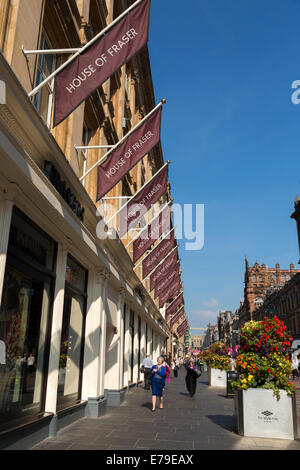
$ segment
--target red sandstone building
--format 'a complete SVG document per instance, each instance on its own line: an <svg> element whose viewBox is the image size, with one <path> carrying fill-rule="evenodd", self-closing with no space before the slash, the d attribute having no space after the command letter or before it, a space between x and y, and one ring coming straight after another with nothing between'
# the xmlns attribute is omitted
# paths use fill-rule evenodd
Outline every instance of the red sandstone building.
<svg viewBox="0 0 300 470"><path fill-rule="evenodd" d="M253 312L265 302L266 295L282 287L294 277L300 270L296 270L293 263L290 264L290 269L280 269L280 265L277 263L275 268L269 268L264 263L260 266L257 262L251 267L249 264L247 259L245 259L244 301L241 304L237 312L239 316L239 324L241 325L250 320L254 319Z"/></svg>

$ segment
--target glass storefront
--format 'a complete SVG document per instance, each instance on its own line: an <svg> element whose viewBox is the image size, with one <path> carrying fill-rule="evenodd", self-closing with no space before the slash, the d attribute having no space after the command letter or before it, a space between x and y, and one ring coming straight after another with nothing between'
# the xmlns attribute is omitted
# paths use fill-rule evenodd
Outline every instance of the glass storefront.
<svg viewBox="0 0 300 470"><path fill-rule="evenodd" d="M58 409L61 409L73 403L80 401L81 380L83 363L84 333L86 306L87 271L81 266L69 255L67 261L64 305L59 368L58 399Z"/></svg>
<svg viewBox="0 0 300 470"><path fill-rule="evenodd" d="M46 367L49 351L49 337L50 317L55 276L56 243L25 216L18 209L14 208L12 218L2 299L0 311L0 430L7 428L12 421L25 421L29 416L41 414L44 407Z"/></svg>

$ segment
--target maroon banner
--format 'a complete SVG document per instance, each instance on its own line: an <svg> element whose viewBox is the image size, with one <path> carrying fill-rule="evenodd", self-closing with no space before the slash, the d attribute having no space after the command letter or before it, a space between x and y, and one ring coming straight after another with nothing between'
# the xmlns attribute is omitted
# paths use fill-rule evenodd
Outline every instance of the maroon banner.
<svg viewBox="0 0 300 470"><path fill-rule="evenodd" d="M184 335L188 328L188 327L187 323L185 326L184 324L184 327L177 332L179 338L183 336L184 336Z"/></svg>
<svg viewBox="0 0 300 470"><path fill-rule="evenodd" d="M97 201L100 199L122 179L130 169L154 147L160 141L160 128L162 107L160 107L138 128L113 152L110 155L106 161L98 167L98 182Z"/></svg>
<svg viewBox="0 0 300 470"><path fill-rule="evenodd" d="M171 227L171 207L167 206L153 221L150 225L149 225L141 232L139 236L133 243L133 263L135 264L136 262L145 252L162 234L170 231Z"/></svg>
<svg viewBox="0 0 300 470"><path fill-rule="evenodd" d="M184 304L183 293L181 293L167 308L165 312L165 317L166 319L175 312L176 308L178 307L182 304Z"/></svg>
<svg viewBox="0 0 300 470"><path fill-rule="evenodd" d="M159 308L162 308L169 298L170 298L177 295L178 294L181 287L181 279L179 275L172 283L169 287L165 289L163 293L160 295L159 300Z"/></svg>
<svg viewBox="0 0 300 470"><path fill-rule="evenodd" d="M171 319L170 323L170 327L171 327L175 324L176 324L179 319L181 318L184 313L185 309L184 311L184 305Z"/></svg>
<svg viewBox="0 0 300 470"><path fill-rule="evenodd" d="M187 330L188 324L187 320L183 320L185 321L183 322L178 326L177 331L179 337L181 337L185 332Z"/></svg>
<svg viewBox="0 0 300 470"><path fill-rule="evenodd" d="M134 228L142 217L143 217L150 208L156 202L167 192L168 176L168 164L162 170L157 173L155 177L150 180L124 207L120 212L119 235L120 238L126 234L130 228Z"/></svg>
<svg viewBox="0 0 300 470"><path fill-rule="evenodd" d="M178 263L177 265L173 266L170 268L168 273L158 284L155 288L154 297L155 298L161 295L164 291L170 284L172 282L180 275L179 270L180 267Z"/></svg>
<svg viewBox="0 0 300 470"><path fill-rule="evenodd" d="M97 40L78 55L60 72L56 75L55 82L55 100L54 119L53 128L61 122L72 112L92 93L134 55L147 43L148 39L149 14L150 10L150 0L145 0L131 11L122 19Z"/></svg>
<svg viewBox="0 0 300 470"><path fill-rule="evenodd" d="M143 279L149 275L155 268L168 254L174 247L175 243L175 235L173 229L172 232L160 242L144 260L143 259L142 265Z"/></svg>
<svg viewBox="0 0 300 470"><path fill-rule="evenodd" d="M178 251L176 248L165 260L151 275L150 278L150 291L152 291L159 283L161 281L169 274L171 267L172 269L177 262L178 260Z"/></svg>

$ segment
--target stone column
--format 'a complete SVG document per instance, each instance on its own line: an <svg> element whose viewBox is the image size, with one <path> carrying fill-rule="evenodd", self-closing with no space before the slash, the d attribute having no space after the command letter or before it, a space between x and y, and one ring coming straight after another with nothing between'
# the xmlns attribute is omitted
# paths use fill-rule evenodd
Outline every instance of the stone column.
<svg viewBox="0 0 300 470"><path fill-rule="evenodd" d="M134 322L134 333L133 352L133 359L134 357L133 364L133 383L137 383L138 381L138 347L139 349L138 340L138 319L139 315L135 311Z"/></svg>
<svg viewBox="0 0 300 470"><path fill-rule="evenodd" d="M141 363L142 365L143 360L146 356L147 352L146 335L146 321L143 319L142 318L141 325Z"/></svg>
<svg viewBox="0 0 300 470"><path fill-rule="evenodd" d="M130 339L129 323L130 319L130 305L128 302L126 305L126 315L125 328L124 343L125 341L124 348L124 355L123 359L124 363L123 386L128 388L128 383L129 379L128 375L129 365L129 359Z"/></svg>
<svg viewBox="0 0 300 470"><path fill-rule="evenodd" d="M59 364L61 341L61 337L63 314L64 301L67 254L68 252L67 247L59 242L58 246L56 272L55 290L54 294L53 311L53 315L51 329L51 339L49 359L48 377L47 382L45 408L45 412L54 413L54 417L50 426L50 435L56 435L57 421L56 411L57 403L57 394L59 370Z"/></svg>
<svg viewBox="0 0 300 470"><path fill-rule="evenodd" d="M104 270L89 271L88 304L87 308L85 342L84 363L82 390L82 399L89 401L85 411L88 416L97 417L105 413L105 402L104 397L101 393L101 366L104 359L101 353L101 339L103 328L101 320L101 315L104 309L103 306L104 290L106 279L106 274Z"/></svg>
<svg viewBox="0 0 300 470"><path fill-rule="evenodd" d="M113 363L113 369L110 369L110 373L109 377L106 376L105 398L106 397L108 406L119 406L124 400L126 391L123 385L123 360L124 362L123 352L124 336L123 317L125 296L126 290L122 288L118 291L117 314L116 322L114 325L117 329L110 345L110 354L113 355L113 362L107 366L112 366Z"/></svg>
<svg viewBox="0 0 300 470"><path fill-rule="evenodd" d="M119 367L119 390L123 389L124 385L123 371L124 369L124 359L125 361L124 354L124 309L126 289L122 288L121 288L119 292L118 316L118 323L119 345L118 357Z"/></svg>
<svg viewBox="0 0 300 470"><path fill-rule="evenodd" d="M103 398L104 396L105 370L106 354L106 333L107 319L106 312L107 304L106 306L107 300L107 286L110 276L109 271L105 269L99 273L100 278L103 285L102 288L102 305L100 317L100 323L101 327L100 336L100 367L99 384L99 388L100 394Z"/></svg>

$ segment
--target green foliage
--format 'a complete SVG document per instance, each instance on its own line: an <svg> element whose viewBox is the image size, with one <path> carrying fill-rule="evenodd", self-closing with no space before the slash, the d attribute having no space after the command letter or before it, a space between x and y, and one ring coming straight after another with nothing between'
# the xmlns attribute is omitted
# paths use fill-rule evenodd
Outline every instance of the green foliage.
<svg viewBox="0 0 300 470"><path fill-rule="evenodd" d="M251 321L245 324L241 333L240 352L236 359L236 368L239 375L239 380L232 382L232 387L246 390L249 388L257 388L272 389L277 398L280 399L280 390L285 390L289 395L294 396L296 389L292 382L289 381L289 376L291 372L291 365L287 352L287 348L291 343L292 338L287 334L285 325L276 317L270 319L266 317L263 321L257 322Z"/></svg>

